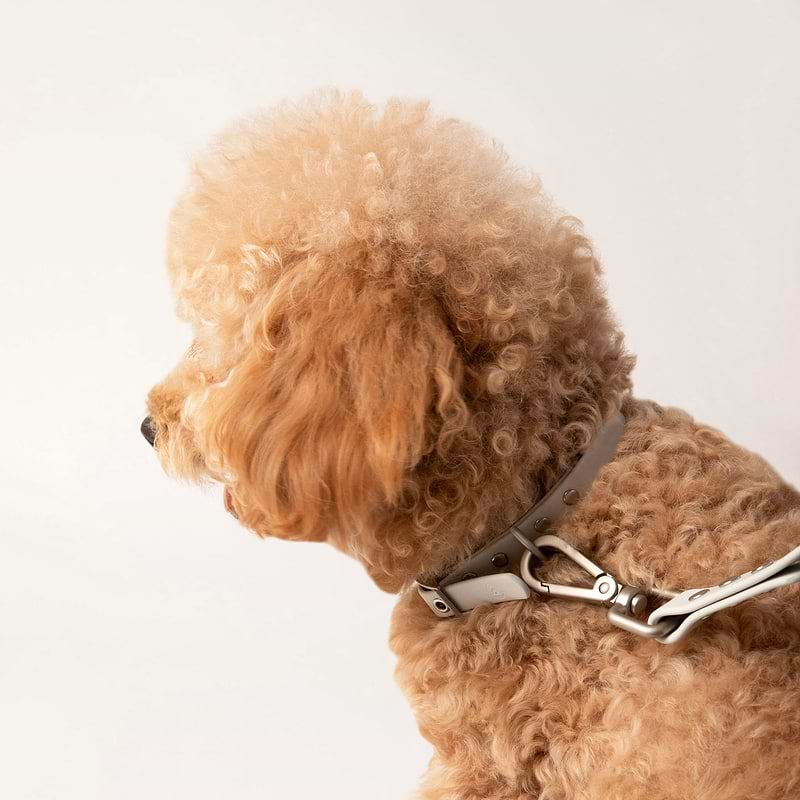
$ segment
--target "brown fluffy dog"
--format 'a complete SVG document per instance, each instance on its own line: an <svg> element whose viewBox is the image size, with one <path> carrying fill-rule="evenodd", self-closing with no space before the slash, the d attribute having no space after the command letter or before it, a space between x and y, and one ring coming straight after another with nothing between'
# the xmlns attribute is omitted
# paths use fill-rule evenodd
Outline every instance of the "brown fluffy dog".
<svg viewBox="0 0 800 800"><path fill-rule="evenodd" d="M438 620L413 590L415 576L435 576L481 547L531 506L586 447L604 420L621 408L628 422L617 453L557 531L625 583L642 588L707 586L784 554L800 543L800 496L763 460L686 415L630 396L631 358L608 308L592 248L576 220L559 214L533 179L513 168L500 148L468 125L431 116L424 104L391 102L380 111L356 95L329 94L245 120L225 133L197 167L172 216L167 259L181 315L192 323L196 341L177 369L149 394L157 448L165 468L178 475L225 483L227 501L244 525L263 536L328 541L361 561L381 589L400 593L390 640L399 659L397 674L436 753L421 795L432 800L541 799L753 800L800 797L800 617L797 588L773 592L714 617L677 645L666 646L611 627L602 608L534 595L527 601L480 607L459 618Z"/></svg>

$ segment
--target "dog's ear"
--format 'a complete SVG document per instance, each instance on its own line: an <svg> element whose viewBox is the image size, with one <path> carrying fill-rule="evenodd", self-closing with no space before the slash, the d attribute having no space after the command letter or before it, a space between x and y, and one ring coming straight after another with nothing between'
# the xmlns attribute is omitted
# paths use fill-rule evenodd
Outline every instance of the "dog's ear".
<svg viewBox="0 0 800 800"><path fill-rule="evenodd" d="M205 428L206 450L216 457L219 474L230 484L240 521L257 532L288 538L319 540L329 538L345 550L352 534L364 534L374 516L400 502L406 478L432 448L447 438L448 431L463 425L466 409L461 394L462 364L440 305L430 295L426 298L355 275L317 282L314 293L286 285L275 287L252 326L250 344L225 384L209 393Z"/></svg>

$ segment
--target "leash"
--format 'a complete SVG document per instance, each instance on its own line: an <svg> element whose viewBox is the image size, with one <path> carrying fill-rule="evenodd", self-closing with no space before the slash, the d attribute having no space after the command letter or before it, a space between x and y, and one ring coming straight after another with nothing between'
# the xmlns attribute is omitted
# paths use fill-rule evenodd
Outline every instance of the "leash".
<svg viewBox="0 0 800 800"><path fill-rule="evenodd" d="M800 582L800 545L781 558L764 564L748 572L727 579L717 586L676 591L656 589L649 591L624 585L563 539L547 532L588 489L599 471L614 455L626 422L621 415L616 415L603 426L589 447L574 465L534 507L487 545L435 582L417 581L418 593L437 617L456 617L480 605L529 599L531 592L609 606L608 619L614 625L630 632L668 644L679 641L694 627L713 614L774 589ZM595 581L591 587L549 583L538 576L538 569L553 553L559 553L581 567ZM652 612L646 620L642 617L654 595L666 601ZM516 563L516 571L505 569Z"/></svg>

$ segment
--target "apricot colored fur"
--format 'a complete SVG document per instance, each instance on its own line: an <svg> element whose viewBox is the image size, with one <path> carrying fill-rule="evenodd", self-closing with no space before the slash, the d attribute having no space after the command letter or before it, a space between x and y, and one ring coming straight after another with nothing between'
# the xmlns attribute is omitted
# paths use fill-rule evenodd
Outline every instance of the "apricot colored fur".
<svg viewBox="0 0 800 800"><path fill-rule="evenodd" d="M240 521L261 536L325 540L361 561L380 588L401 593L390 633L401 683L435 754L420 796L429 800L639 800L770 800L800 796L800 612L798 588L783 589L718 615L677 646L665 646L612 628L602 608L535 596L528 601L481 607L457 619L437 620L411 585L417 575L434 576L492 538L536 501L586 446L604 420L621 408L628 421L618 453L556 531L625 582L642 588L706 586L784 554L800 543L800 497L764 461L683 412L632 398L630 378L633 362L605 299L598 263L578 221L559 212L533 177L514 168L499 146L463 122L433 117L425 104L393 101L380 110L356 94L329 92L246 119L223 134L195 167L192 180L172 213L167 261L181 316L193 324L195 343L174 372L150 393L148 408L157 428L156 447L167 470L181 477L221 482ZM551 575L556 580L576 577L563 562Z"/></svg>

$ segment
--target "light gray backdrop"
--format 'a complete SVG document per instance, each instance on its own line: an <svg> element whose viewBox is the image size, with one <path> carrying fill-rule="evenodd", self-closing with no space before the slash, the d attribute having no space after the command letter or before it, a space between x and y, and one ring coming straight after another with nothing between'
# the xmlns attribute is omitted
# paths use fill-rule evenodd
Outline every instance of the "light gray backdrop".
<svg viewBox="0 0 800 800"><path fill-rule="evenodd" d="M0 796L10 800L336 798L392 800L409 796L430 755L394 682L386 638L392 600L373 587L357 565L325 547L256 541L223 512L219 491L205 493L164 478L138 431L146 390L170 368L189 341L189 331L174 320L162 259L166 214L186 175L189 154L239 113L325 85L362 89L377 102L393 94L431 98L438 111L472 120L503 142L516 160L536 169L562 205L584 220L605 263L611 297L640 361L634 377L639 395L683 407L769 458L789 480L800 482L798 339L800 184L800 5L796 2L340 2L25 3L6 8L0 39L0 229L0 353L3 457L0 461Z"/></svg>

